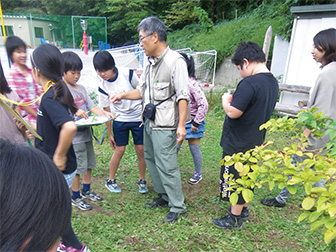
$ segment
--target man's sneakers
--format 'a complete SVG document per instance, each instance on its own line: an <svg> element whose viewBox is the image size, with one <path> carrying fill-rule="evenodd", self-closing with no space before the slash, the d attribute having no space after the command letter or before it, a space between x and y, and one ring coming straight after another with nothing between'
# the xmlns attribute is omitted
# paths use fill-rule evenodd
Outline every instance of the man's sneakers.
<svg viewBox="0 0 336 252"><path fill-rule="evenodd" d="M111 192L116 193L120 193L121 191L120 187L117 185L116 180L117 179L109 180L109 178L105 184L105 187Z"/></svg>
<svg viewBox="0 0 336 252"><path fill-rule="evenodd" d="M151 202L145 203L145 207L153 208L156 207L164 207L162 208L168 207L168 201L165 200L159 195L161 197L153 199L153 201Z"/></svg>
<svg viewBox="0 0 336 252"><path fill-rule="evenodd" d="M270 206L281 207L285 207L286 204L284 203L279 203L275 198L269 199L264 198L264 199L261 200L261 202L263 205Z"/></svg>
<svg viewBox="0 0 336 252"><path fill-rule="evenodd" d="M143 194L148 192L148 189L146 185L146 181L144 179L140 179L138 182L138 188L140 193Z"/></svg>
<svg viewBox="0 0 336 252"><path fill-rule="evenodd" d="M73 198L71 199L72 203L72 205L73 205L80 209L81 210L85 211L92 210L93 207L92 206L90 203L86 202L82 196L78 197L80 198L73 199Z"/></svg>
<svg viewBox="0 0 336 252"><path fill-rule="evenodd" d="M195 184L199 183L202 179L202 173L199 173L195 172L191 178L189 179L188 183L191 184Z"/></svg>
<svg viewBox="0 0 336 252"><path fill-rule="evenodd" d="M236 217L230 212L229 211L229 215L219 219L213 219L213 222L217 227L227 229L235 229L239 230L243 228L243 221L241 217L241 216Z"/></svg>
<svg viewBox="0 0 336 252"><path fill-rule="evenodd" d="M185 217L187 216L187 212L181 213L169 212L169 213L163 220L163 222L171 223L175 223L180 217Z"/></svg>
<svg viewBox="0 0 336 252"><path fill-rule="evenodd" d="M104 199L101 196L95 193L91 190L89 190L85 192L83 191L81 192L81 196L84 198L91 199L89 200L96 201L101 201Z"/></svg>
<svg viewBox="0 0 336 252"><path fill-rule="evenodd" d="M90 249L84 244L82 244L82 248L81 249L77 249L73 247L64 245L65 244L61 241L58 245L57 250L57 252L90 252Z"/></svg>

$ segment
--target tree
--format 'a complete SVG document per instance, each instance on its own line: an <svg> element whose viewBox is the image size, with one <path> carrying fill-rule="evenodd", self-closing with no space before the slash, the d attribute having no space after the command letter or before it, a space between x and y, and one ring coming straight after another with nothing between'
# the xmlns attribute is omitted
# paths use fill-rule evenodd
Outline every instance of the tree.
<svg viewBox="0 0 336 252"><path fill-rule="evenodd" d="M137 26L142 19L150 15L148 7L148 2L141 0L107 0L107 4L106 9L104 13L108 18L108 29L110 36L109 40L115 45L121 45L128 41L136 41L137 35Z"/></svg>
<svg viewBox="0 0 336 252"><path fill-rule="evenodd" d="M197 16L195 10L194 12L194 7L198 7L199 5L199 0L190 1L186 0L178 0L177 2L172 4L171 8L166 11L166 17L165 15L166 24L168 28L176 29L180 29L184 27L185 26L197 21Z"/></svg>
<svg viewBox="0 0 336 252"><path fill-rule="evenodd" d="M273 142L269 142L244 153L238 153L231 156L227 156L221 161L221 165L234 166L240 172L241 178L236 180L228 181L231 187L237 190L231 194L230 201L234 206L238 199L238 193L241 193L247 203L253 199L253 192L250 188L260 187L264 184L268 184L270 190L277 186L280 190L286 186L291 194L295 194L297 189L297 185L304 185L306 196L302 203L302 208L303 212L298 219L298 222L308 219L311 224L311 232L323 226L324 238L325 243L330 243L336 239L336 150L336 122L329 118L323 116L322 112L316 114L317 108L313 108L306 112L300 112L296 119L285 117L277 119L272 119L260 127L260 129L268 129L271 131L289 131L294 133L293 138L298 139L301 147L305 144L307 139L303 134L302 127L307 127L312 130L312 134L316 137L320 137L324 135L323 130L328 127L326 134L330 135L331 140L326 146L327 152L324 156L311 152L304 152L298 148L298 144L293 144L280 150L271 150L267 148ZM301 157L305 154L305 158L302 163L292 164L292 157L294 154ZM322 178L326 182L323 187L312 187L316 182L321 181ZM225 174L223 179L228 179L229 175Z"/></svg>

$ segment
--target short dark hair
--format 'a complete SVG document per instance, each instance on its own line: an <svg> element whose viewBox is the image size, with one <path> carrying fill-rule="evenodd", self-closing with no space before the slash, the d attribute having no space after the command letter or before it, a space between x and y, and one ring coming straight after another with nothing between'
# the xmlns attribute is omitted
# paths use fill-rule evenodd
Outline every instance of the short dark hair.
<svg viewBox="0 0 336 252"><path fill-rule="evenodd" d="M58 101L63 105L68 107L74 115L78 109L74 102L73 98L67 86L62 79L64 66L64 62L63 57L61 53L58 48L53 45L49 44L40 44L33 52L31 55L31 62L33 67L45 77L50 80L56 83L53 87L54 93L54 99Z"/></svg>
<svg viewBox="0 0 336 252"><path fill-rule="evenodd" d="M265 55L261 48L258 44L254 42L249 41L247 42L242 42L237 48L234 55L231 60L232 63L238 66L243 67L244 58L250 62L264 63L265 61Z"/></svg>
<svg viewBox="0 0 336 252"><path fill-rule="evenodd" d="M329 29L323 30L316 34L313 39L314 45L319 51L324 51L325 53L323 57L323 58L326 62L327 65L331 62L336 61L336 30L335 28L331 28Z"/></svg>
<svg viewBox="0 0 336 252"><path fill-rule="evenodd" d="M145 33L146 35L153 34L154 32L158 34L159 41L163 41L166 42L167 40L167 34L166 27L163 21L157 17L155 16L150 16L145 18L138 24L137 31L139 32L141 31Z"/></svg>
<svg viewBox="0 0 336 252"><path fill-rule="evenodd" d="M98 70L101 71L111 70L111 69L115 70L115 62L113 56L107 51L99 51L94 55L93 60L93 64L96 71Z"/></svg>
<svg viewBox="0 0 336 252"><path fill-rule="evenodd" d="M5 45L8 57L10 58L11 62L13 62L12 57L13 52L17 49L22 47L26 50L27 47L24 41L20 38L16 36L12 35L10 36L8 36L6 40Z"/></svg>
<svg viewBox="0 0 336 252"><path fill-rule="evenodd" d="M47 251L58 239L66 230L70 224L71 214L71 201L68 186L61 171L56 166L48 156L39 150L28 146L19 145L15 145L0 138L0 202L1 208L0 217L1 221L0 238L0 251L37 251Z"/></svg>
<svg viewBox="0 0 336 252"><path fill-rule="evenodd" d="M9 86L7 81L4 75L4 74L1 62L0 63L0 93L3 94L10 93L12 90Z"/></svg>
<svg viewBox="0 0 336 252"><path fill-rule="evenodd" d="M180 53L184 58L187 64L188 73L189 77L193 77L196 78L195 75L195 66L193 57L189 54L188 55L184 53Z"/></svg>
<svg viewBox="0 0 336 252"><path fill-rule="evenodd" d="M62 53L63 58L64 62L64 70L63 68L64 73L67 73L69 71L81 71L83 67L83 65L82 61L79 56L75 53L70 51L67 51Z"/></svg>

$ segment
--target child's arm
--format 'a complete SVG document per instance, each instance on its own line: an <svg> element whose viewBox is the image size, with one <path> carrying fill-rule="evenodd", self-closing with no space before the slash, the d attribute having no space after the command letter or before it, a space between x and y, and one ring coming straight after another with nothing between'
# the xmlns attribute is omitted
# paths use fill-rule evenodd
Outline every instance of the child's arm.
<svg viewBox="0 0 336 252"><path fill-rule="evenodd" d="M99 115L103 115L109 118L112 118L113 120L117 117L116 116L115 114L108 111L105 111L96 106L92 108L91 107L90 111L95 114Z"/></svg>
<svg viewBox="0 0 336 252"><path fill-rule="evenodd" d="M26 132L27 129L26 128L24 124L16 119L14 119L14 121L17 127L25 140L26 139L28 138ZM18 106L14 109L19 115L21 114L20 107Z"/></svg>
<svg viewBox="0 0 336 252"><path fill-rule="evenodd" d="M74 136L75 136L77 129L77 127L74 121L68 121L61 126L61 130L59 135L59 139L53 158L53 160L56 165L61 171L65 170L67 158L66 155L71 145Z"/></svg>
<svg viewBox="0 0 336 252"><path fill-rule="evenodd" d="M27 113L32 115L33 117L37 118L37 113L34 109L29 106L21 106L21 108L27 112Z"/></svg>
<svg viewBox="0 0 336 252"><path fill-rule="evenodd" d="M222 97L222 105L225 112L227 116L231 118L232 119L236 119L243 115L243 113L244 112L232 106L231 105L232 99L232 95L228 93L224 93L224 95Z"/></svg>
<svg viewBox="0 0 336 252"><path fill-rule="evenodd" d="M82 109L78 109L75 115L80 118L84 118L87 119L88 117L87 113L83 110Z"/></svg>
<svg viewBox="0 0 336 252"><path fill-rule="evenodd" d="M114 149L116 148L116 143L113 136L112 131L111 125L111 121L107 121L109 122L106 122L106 125L108 132L109 139L111 147ZM104 109L105 111L110 113L111 111L110 112L110 107L104 107Z"/></svg>

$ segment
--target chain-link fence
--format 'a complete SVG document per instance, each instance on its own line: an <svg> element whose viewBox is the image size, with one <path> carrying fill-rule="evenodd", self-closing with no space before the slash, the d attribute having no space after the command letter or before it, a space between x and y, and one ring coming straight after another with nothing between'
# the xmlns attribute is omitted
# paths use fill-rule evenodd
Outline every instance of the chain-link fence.
<svg viewBox="0 0 336 252"><path fill-rule="evenodd" d="M82 46L83 34L83 30L80 23L81 19L87 20L87 32L89 48L98 49L98 41L107 42L107 25L105 17L77 16L44 15L28 14L7 13L3 15L6 34L7 36L12 35L18 36L24 40L28 46L35 47L42 43L51 43L61 48L79 48Z"/></svg>

